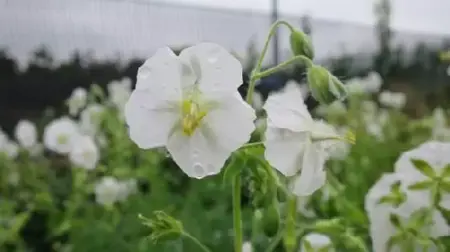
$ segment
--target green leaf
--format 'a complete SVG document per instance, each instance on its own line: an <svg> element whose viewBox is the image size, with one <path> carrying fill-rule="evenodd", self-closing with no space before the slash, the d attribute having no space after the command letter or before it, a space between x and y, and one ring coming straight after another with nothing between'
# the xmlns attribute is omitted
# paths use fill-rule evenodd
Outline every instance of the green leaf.
<svg viewBox="0 0 450 252"><path fill-rule="evenodd" d="M444 168L442 172L441 177L446 178L446 177L450 177L450 164L447 164Z"/></svg>
<svg viewBox="0 0 450 252"><path fill-rule="evenodd" d="M386 251L391 252L393 250L394 246L399 245L402 241L403 243L403 239L402 235L394 235L396 236L392 236L388 241L386 245Z"/></svg>
<svg viewBox="0 0 450 252"><path fill-rule="evenodd" d="M441 183L439 185L439 189L447 193L450 193L450 181L443 180L445 181L441 181Z"/></svg>
<svg viewBox="0 0 450 252"><path fill-rule="evenodd" d="M426 176L432 178L436 177L436 174L434 170L426 161L418 159L411 159L411 161L414 165L416 169Z"/></svg>
<svg viewBox="0 0 450 252"><path fill-rule="evenodd" d="M409 186L408 189L413 190L423 190L431 188L432 185L433 187L434 181L430 180L424 180L419 182L418 182Z"/></svg>
<svg viewBox="0 0 450 252"><path fill-rule="evenodd" d="M391 223L397 228L401 228L401 224L400 220L398 216L394 214L390 214L389 218Z"/></svg>

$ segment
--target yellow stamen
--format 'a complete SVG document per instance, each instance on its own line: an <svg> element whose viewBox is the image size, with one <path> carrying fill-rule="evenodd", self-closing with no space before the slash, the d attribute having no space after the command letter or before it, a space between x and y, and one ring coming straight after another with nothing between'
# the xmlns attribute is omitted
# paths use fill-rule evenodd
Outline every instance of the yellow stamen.
<svg viewBox="0 0 450 252"><path fill-rule="evenodd" d="M195 102L191 99L187 99L189 100L184 100L182 104L182 122L181 120L182 129L183 133L188 136L191 136L200 125L202 120L206 115L206 111L200 109L200 108L199 104Z"/></svg>

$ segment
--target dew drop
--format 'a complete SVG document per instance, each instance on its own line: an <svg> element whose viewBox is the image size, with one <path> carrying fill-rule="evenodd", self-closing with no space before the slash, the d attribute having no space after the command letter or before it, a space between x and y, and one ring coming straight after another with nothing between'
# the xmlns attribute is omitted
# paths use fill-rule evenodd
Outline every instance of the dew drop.
<svg viewBox="0 0 450 252"><path fill-rule="evenodd" d="M140 69L139 67L138 73L139 77L144 78L148 78L151 73L151 69L147 67L141 67Z"/></svg>
<svg viewBox="0 0 450 252"><path fill-rule="evenodd" d="M193 177L198 178L198 179L202 178L206 175L205 170L202 164L200 163L194 163L193 168Z"/></svg>

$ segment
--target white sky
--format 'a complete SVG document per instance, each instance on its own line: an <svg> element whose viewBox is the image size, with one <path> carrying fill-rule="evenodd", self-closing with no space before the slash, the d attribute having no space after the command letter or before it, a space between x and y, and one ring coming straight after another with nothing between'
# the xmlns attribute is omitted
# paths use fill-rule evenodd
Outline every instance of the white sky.
<svg viewBox="0 0 450 252"><path fill-rule="evenodd" d="M156 47L167 45L189 44L205 41L216 42L240 52L245 49L250 39L254 34L260 43L265 37L270 20L262 15L252 15L256 12L269 12L272 0L0 0L0 48L6 46L14 56L24 61L29 57L31 51L41 44L48 45L56 58L67 58L75 48L84 51L92 49L97 57L101 58L113 55L117 52L124 56L138 55L146 57L151 54ZM338 21L360 24L373 24L375 19L373 12L373 0L279 0L279 12L299 17L307 13L314 19L322 20L313 31L313 38L318 54L328 55L330 51L342 51L341 44L349 48L359 48L367 52L372 46L374 39L372 29L334 25L335 22L322 22L323 20ZM450 0L391 0L393 4L392 25L394 29L422 33L450 35ZM191 8L178 9L145 4L152 2L167 2L208 7L246 10L248 13L238 15L234 13L195 10ZM282 44L289 45L285 40Z"/></svg>
<svg viewBox="0 0 450 252"><path fill-rule="evenodd" d="M450 0L391 0L393 11L392 24L396 29L443 34L450 34ZM298 15L304 13L309 13L312 17L354 22L364 24L374 24L373 3L378 0L279 0L279 8L282 13ZM269 11L271 7L272 0L160 0L160 2L180 2L204 6L211 6L223 8Z"/></svg>

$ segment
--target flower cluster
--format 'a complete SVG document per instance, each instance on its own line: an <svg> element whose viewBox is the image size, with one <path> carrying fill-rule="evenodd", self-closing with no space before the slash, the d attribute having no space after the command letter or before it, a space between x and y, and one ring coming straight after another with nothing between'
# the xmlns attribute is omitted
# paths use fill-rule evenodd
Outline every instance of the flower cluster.
<svg viewBox="0 0 450 252"><path fill-rule="evenodd" d="M195 178L202 178L219 173L230 155L249 141L251 134L255 129L254 122L256 118L254 109L242 99L237 90L242 83L242 67L239 61L218 44L202 43L185 49L177 56L168 48L161 48L139 68L136 86L125 107L125 115L131 139L140 147L146 149L165 146L173 159L188 176ZM267 116L267 127L265 135L266 158L270 164L283 174L293 179L289 186L296 195L310 195L325 183L324 165L329 155L327 154L331 146L342 138L334 129L323 121L317 121L312 118L303 101L303 93L295 86L289 85L281 92L270 95L264 106ZM323 70L318 70L320 78Z"/></svg>

